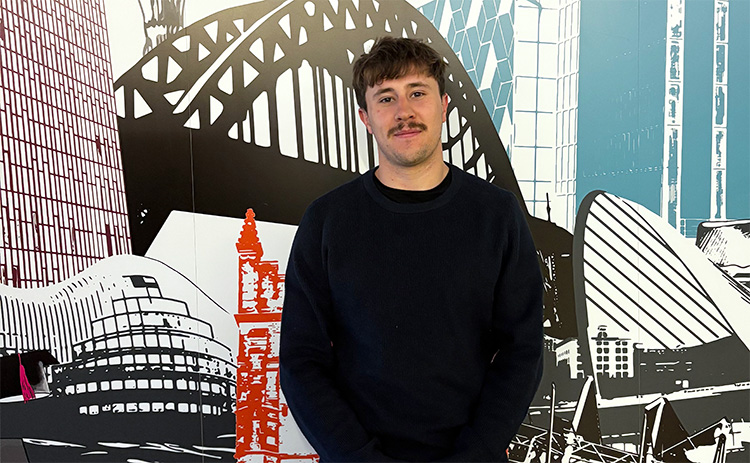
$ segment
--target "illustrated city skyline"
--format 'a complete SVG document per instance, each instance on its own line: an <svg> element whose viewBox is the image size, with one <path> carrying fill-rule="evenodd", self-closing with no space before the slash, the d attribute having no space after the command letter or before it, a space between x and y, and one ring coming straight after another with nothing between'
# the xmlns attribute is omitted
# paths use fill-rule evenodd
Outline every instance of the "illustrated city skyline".
<svg viewBox="0 0 750 463"><path fill-rule="evenodd" d="M9 70L15 79L0 82L1 88L29 106L33 99L24 88L43 96L39 115L5 103L0 109L2 121L0 271L4 354L50 345L47 335L65 323L40 315L41 302L28 305L52 288L60 302L89 286L91 302L107 282L81 277L96 261L109 265L121 254L146 254L174 212L207 216L244 217L247 207L256 204L262 220L292 224L313 196L375 165L376 145L356 124L355 105L345 77L353 57L367 48L368 20L381 32L430 37L436 46L456 53L449 85L452 100L444 142L446 160L523 196L537 234L566 232L572 246L540 249L551 286L548 319L560 337L547 337L547 375L536 401L537 423L544 423L549 382L558 382L558 401L576 401L588 374L594 378L606 438L633 453L644 400L666 395L690 433L716 420L721 409L733 420L748 419L734 403L745 400L749 372L714 359L747 355L747 333L738 329L738 314L749 302L745 257L737 252L750 236L746 222L704 220L750 217L746 204L732 200L750 188L735 150L749 112L727 99L743 99L742 78L743 31L731 27L750 15L742 4L718 0L709 6L665 0L665 9L634 11L622 3L618 25L588 0L468 2L441 0L418 2L419 14L405 4L321 1L247 5L186 26L179 24L127 72L113 83L103 2L78 10L61 6L50 22L55 27L39 40L32 35L32 13L3 6L0 47L15 57ZM626 318L644 308L613 291L596 292L603 284L625 287L635 277L682 279L685 297L654 296L652 311L701 309L705 315L691 322L673 321L664 326L677 340L658 334L645 341L626 333L655 328L644 323L635 329ZM205 178L188 174L210 168L200 156L237 152L244 156L252 147L252 168L268 172L268 180L256 179L243 194L235 188L238 169L217 172L225 181L227 202L217 201ZM107 410L92 402L72 412L88 419L116 412L232 415L224 402L214 411L164 401L141 406L137 400L112 403ZM55 342L83 348L76 360L86 366L84 343L108 330L103 314L87 307L75 317L89 322L59 332ZM90 39L91 49L60 56L44 65L20 52L22 46L44 57L72 45L62 30L87 18L76 30ZM638 242L653 247L649 256L632 254L625 247L603 247L597 234L609 233L626 244L633 229L651 234ZM149 296L179 277L172 275L153 284L149 272L135 271L123 281ZM602 29L638 29L644 50L600 34ZM349 48L323 53L307 52L327 34L341 34ZM264 401L260 388L257 392L271 423L284 424L279 400ZM169 389L162 378L128 379L146 391ZM283 289L283 273L264 263L263 272L273 276L268 292ZM110 394L98 379L72 395ZM683 73L715 75L698 86L689 87ZM301 192L284 178L321 178ZM711 57L720 58L684 65L680 54L699 53ZM642 76L629 74L634 53L643 59ZM207 385L213 396L231 398L231 388ZM617 412L632 409L634 418L613 426ZM201 381L185 379L186 390L198 398ZM79 80L59 68L82 69ZM608 193L592 193L605 177ZM709 280L725 290L723 296L709 290ZM642 207L663 217L627 212ZM260 374L272 381L272 360ZM513 57L538 56L536 66ZM587 299L573 301L573 284ZM284 434L269 428L277 447ZM700 249L678 236L697 237ZM644 258L642 268L627 270L635 260ZM245 53L226 52L248 43ZM46 123L42 114L60 121L58 125ZM191 306L188 296L173 301ZM574 269L574 253L584 264ZM171 177L159 177L165 164ZM31 322L37 336L24 331ZM291 127L273 122L294 120ZM66 365L74 358L60 354Z"/></svg>

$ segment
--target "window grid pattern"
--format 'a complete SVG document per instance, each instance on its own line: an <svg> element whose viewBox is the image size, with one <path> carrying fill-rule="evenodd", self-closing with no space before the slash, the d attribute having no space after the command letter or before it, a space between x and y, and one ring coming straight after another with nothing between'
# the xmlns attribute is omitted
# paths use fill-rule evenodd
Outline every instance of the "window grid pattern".
<svg viewBox="0 0 750 463"><path fill-rule="evenodd" d="M515 23L514 52L524 59L516 59L513 79L514 123L511 152L511 162L528 209L533 216L548 219L571 231L574 225L578 94L578 51L580 32L580 0L549 0L538 3L520 2L515 3Z"/></svg>
<svg viewBox="0 0 750 463"><path fill-rule="evenodd" d="M112 90L112 75L104 9L100 1L7 1L0 8L0 59L3 63L0 72L0 283L21 288L42 287L72 277L101 258L130 252L130 241Z"/></svg>
<svg viewBox="0 0 750 463"><path fill-rule="evenodd" d="M513 18L513 6L516 1L487 0L483 1L469 0L432 0L423 5L418 9L441 33L458 57L481 96L486 108L503 143L508 148L512 134L512 119L513 97L512 91L514 31Z"/></svg>
<svg viewBox="0 0 750 463"><path fill-rule="evenodd" d="M557 201L552 213L553 220L567 230L572 231L575 224L576 196L577 134L578 110L578 89L580 30L580 0L564 0L561 4L558 14L559 26L558 35L556 119L555 192Z"/></svg>

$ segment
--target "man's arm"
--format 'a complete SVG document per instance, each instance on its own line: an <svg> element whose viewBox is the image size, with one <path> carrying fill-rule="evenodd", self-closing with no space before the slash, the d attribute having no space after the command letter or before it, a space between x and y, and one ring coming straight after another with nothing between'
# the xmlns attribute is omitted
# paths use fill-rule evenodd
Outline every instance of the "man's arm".
<svg viewBox="0 0 750 463"><path fill-rule="evenodd" d="M517 202L513 201L512 211L509 215L508 235L503 255L502 271L496 285L492 333L497 351L485 378L480 397L469 424L463 428L455 446L454 453L447 457L445 461L506 461L506 450L526 415L542 376L543 332L543 283L534 244L523 214Z"/></svg>
<svg viewBox="0 0 750 463"><path fill-rule="evenodd" d="M280 350L280 377L282 388L294 417L303 433L324 461L393 461L380 452L378 441L364 429L353 410L342 396L335 381L335 360L330 333L331 325L331 298L326 271L323 260L321 224L316 222L309 209L299 226L292 249L286 274L285 299L283 308Z"/></svg>

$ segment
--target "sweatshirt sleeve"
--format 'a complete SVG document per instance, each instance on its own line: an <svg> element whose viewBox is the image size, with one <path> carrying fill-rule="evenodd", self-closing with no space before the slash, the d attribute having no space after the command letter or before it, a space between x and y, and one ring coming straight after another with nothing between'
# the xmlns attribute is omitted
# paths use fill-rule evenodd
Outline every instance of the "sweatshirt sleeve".
<svg viewBox="0 0 750 463"><path fill-rule="evenodd" d="M315 213L308 209L299 226L292 248L286 273L285 298L283 307L280 349L280 378L283 391L291 411L302 432L321 457L321 461L342 461L355 462L394 461L379 451L379 442L364 429L353 410L340 393L335 380L335 362L331 334L331 297L324 260L324 247L322 243L322 224L314 218Z"/></svg>
<svg viewBox="0 0 750 463"><path fill-rule="evenodd" d="M506 450L525 417L541 380L543 347L543 284L535 247L523 213L517 201L513 198L508 219L507 236L502 256L502 269L495 287L492 329L492 336L497 350L485 378L479 399L470 422L462 429L452 453L444 461L507 461Z"/></svg>

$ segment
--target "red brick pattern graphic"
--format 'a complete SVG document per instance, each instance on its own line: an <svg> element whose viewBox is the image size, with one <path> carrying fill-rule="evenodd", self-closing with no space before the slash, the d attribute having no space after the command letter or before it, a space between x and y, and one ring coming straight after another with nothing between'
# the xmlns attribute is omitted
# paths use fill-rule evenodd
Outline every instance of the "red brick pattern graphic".
<svg viewBox="0 0 750 463"><path fill-rule="evenodd" d="M238 312L235 316L239 329L239 348L237 365L236 449L235 458L239 461L273 463L288 460L317 462L317 455L292 455L280 452L280 438L281 418L288 416L289 410L280 400L279 363L279 339L284 288L284 275L279 273L278 261L262 261L263 249L257 234L255 215L252 209L248 209L240 237L236 244L238 255Z"/></svg>

